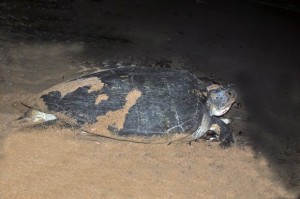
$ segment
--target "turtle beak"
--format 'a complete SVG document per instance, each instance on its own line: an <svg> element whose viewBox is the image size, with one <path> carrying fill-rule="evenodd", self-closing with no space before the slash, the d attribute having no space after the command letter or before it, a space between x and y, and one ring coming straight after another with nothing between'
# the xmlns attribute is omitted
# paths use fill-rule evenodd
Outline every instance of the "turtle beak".
<svg viewBox="0 0 300 199"><path fill-rule="evenodd" d="M220 110L214 109L211 111L211 114L215 116L221 116L228 112L231 106Z"/></svg>

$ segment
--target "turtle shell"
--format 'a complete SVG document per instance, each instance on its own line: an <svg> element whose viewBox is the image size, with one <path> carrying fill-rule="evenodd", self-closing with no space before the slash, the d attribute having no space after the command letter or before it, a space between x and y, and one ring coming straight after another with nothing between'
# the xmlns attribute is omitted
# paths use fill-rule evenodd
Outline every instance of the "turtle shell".
<svg viewBox="0 0 300 199"><path fill-rule="evenodd" d="M42 92L31 99L28 105L40 111L52 114L64 121L70 124L78 126L84 131L110 138L140 142L168 142L184 138L191 139L191 135L200 127L202 119L207 112L205 104L205 97L203 96L207 83L200 80L186 70L159 68L129 67L121 67L93 73L73 79L69 81L56 85Z"/></svg>

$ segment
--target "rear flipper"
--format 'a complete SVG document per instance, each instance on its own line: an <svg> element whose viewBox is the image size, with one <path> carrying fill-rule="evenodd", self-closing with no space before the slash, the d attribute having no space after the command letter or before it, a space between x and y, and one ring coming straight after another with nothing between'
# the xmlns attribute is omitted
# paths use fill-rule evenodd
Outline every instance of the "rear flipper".
<svg viewBox="0 0 300 199"><path fill-rule="evenodd" d="M225 122L220 119L221 118L216 117L212 117L212 126L211 124L210 130L215 132L218 135L215 137L221 141L223 146L227 146L234 142L231 130L230 129Z"/></svg>
<svg viewBox="0 0 300 199"><path fill-rule="evenodd" d="M25 127L38 125L47 123L45 125L54 123L57 119L54 115L41 112L34 109L28 109L23 115L16 119L16 123L21 126Z"/></svg>

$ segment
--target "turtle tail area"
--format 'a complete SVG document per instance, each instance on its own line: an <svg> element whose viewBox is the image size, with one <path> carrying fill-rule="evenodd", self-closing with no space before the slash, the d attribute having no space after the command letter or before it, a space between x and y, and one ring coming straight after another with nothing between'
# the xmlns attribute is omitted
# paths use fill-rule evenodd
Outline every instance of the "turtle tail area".
<svg viewBox="0 0 300 199"><path fill-rule="evenodd" d="M39 124L46 123L50 122L51 123L57 120L57 119L54 115L41 112L34 109L28 109L25 113L18 118L16 120L17 125L21 127L30 126L34 126Z"/></svg>

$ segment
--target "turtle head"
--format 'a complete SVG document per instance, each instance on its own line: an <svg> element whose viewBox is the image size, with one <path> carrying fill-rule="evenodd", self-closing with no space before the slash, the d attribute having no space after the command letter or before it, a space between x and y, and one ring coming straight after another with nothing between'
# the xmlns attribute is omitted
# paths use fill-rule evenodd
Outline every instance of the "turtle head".
<svg viewBox="0 0 300 199"><path fill-rule="evenodd" d="M237 93L236 92L231 86L227 86L223 87L219 87L209 91L207 96L207 100L206 104L209 110L211 116L220 116L225 114L230 108L235 101L237 97Z"/></svg>

